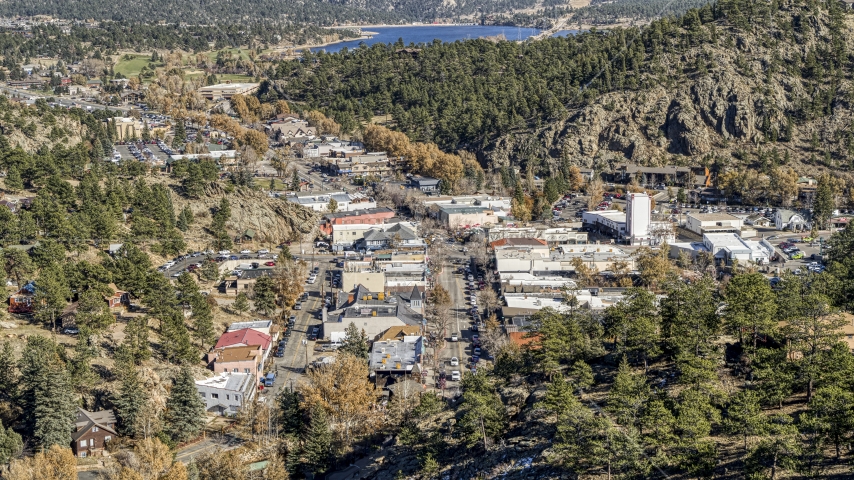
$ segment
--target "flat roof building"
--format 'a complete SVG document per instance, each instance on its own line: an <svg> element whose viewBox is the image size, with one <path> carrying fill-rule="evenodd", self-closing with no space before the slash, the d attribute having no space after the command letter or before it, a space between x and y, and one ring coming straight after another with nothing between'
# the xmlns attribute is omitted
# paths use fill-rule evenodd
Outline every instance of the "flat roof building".
<svg viewBox="0 0 854 480"><path fill-rule="evenodd" d="M397 339L391 340L378 340L373 343L369 361L371 376L378 375L385 375L421 373L420 368L424 346L423 339L420 335L405 335L402 340Z"/></svg>
<svg viewBox="0 0 854 480"><path fill-rule="evenodd" d="M214 377L196 381L196 388L205 403L206 412L230 416L236 415L241 408L255 396L255 378L254 374L238 373L223 373Z"/></svg>
<svg viewBox="0 0 854 480"><path fill-rule="evenodd" d="M686 221L685 228L690 231L698 235L702 235L706 233L722 233L726 232L739 233L743 225L742 219L726 213L689 213L686 217Z"/></svg>
<svg viewBox="0 0 854 480"><path fill-rule="evenodd" d="M255 92L259 87L260 83L223 83L214 85L203 87L198 90L201 95L209 100L219 100L224 99L228 100L237 94L244 95Z"/></svg>

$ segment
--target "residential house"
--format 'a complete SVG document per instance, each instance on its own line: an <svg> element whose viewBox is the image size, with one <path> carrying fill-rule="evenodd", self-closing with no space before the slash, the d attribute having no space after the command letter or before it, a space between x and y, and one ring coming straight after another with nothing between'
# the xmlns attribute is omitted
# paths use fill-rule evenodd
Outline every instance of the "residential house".
<svg viewBox="0 0 854 480"><path fill-rule="evenodd" d="M107 443L118 438L116 427L116 419L112 410L105 410L94 412L90 412L78 407L75 421L71 447L75 456L80 457L85 457L103 451L106 447Z"/></svg>
<svg viewBox="0 0 854 480"><path fill-rule="evenodd" d="M219 415L232 416L236 415L242 407L253 400L256 390L256 376L252 374L227 372L208 379L199 380L195 382L197 390L205 403L205 407L207 412Z"/></svg>
<svg viewBox="0 0 854 480"><path fill-rule="evenodd" d="M216 348L210 351L206 356L206 361L210 369L218 373L230 372L235 373L245 373L254 374L260 376L263 366L262 360L264 356L263 348L259 345L252 345L248 346L224 348Z"/></svg>
<svg viewBox="0 0 854 480"><path fill-rule="evenodd" d="M767 227L771 226L771 220L763 215L759 214L752 214L744 217L744 224L756 227Z"/></svg>
<svg viewBox="0 0 854 480"><path fill-rule="evenodd" d="M430 193L439 192L441 180L429 177L417 176L412 176L409 181L410 187L417 189L424 193Z"/></svg>
<svg viewBox="0 0 854 480"><path fill-rule="evenodd" d="M105 301L107 302L108 308L113 309L121 308L122 306L130 304L129 293L125 291L119 290L114 283L110 283L109 288L113 293L110 295L104 297Z"/></svg>
<svg viewBox="0 0 854 480"><path fill-rule="evenodd" d="M9 305L8 310L10 313L25 314L32 313L34 306L34 301L36 290L35 282L30 281L9 297Z"/></svg>
<svg viewBox="0 0 854 480"><path fill-rule="evenodd" d="M776 230L803 230L809 227L803 215L795 211L784 209L778 209L775 214L774 222Z"/></svg>

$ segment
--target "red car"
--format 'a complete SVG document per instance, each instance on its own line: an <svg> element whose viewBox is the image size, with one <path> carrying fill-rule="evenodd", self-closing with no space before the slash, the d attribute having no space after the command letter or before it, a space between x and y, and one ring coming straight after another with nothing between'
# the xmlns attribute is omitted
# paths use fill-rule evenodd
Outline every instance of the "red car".
<svg viewBox="0 0 854 480"><path fill-rule="evenodd" d="M269 266L271 267L276 265L276 263L272 261L265 262L264 266Z"/></svg>

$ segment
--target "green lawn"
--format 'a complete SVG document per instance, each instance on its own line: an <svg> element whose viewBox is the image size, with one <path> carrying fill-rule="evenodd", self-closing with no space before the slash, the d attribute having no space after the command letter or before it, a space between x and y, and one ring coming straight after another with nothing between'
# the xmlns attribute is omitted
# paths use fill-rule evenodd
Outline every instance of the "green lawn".
<svg viewBox="0 0 854 480"><path fill-rule="evenodd" d="M139 74L143 67L148 65L151 57L148 55L136 55L130 60L124 59L124 56L120 57L114 68L115 72L120 73L126 77L130 78Z"/></svg>

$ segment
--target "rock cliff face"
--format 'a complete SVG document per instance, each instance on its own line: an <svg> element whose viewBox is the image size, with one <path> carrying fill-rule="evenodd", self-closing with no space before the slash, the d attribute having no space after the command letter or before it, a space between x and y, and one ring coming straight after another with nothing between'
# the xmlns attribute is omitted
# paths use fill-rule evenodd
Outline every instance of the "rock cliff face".
<svg viewBox="0 0 854 480"><path fill-rule="evenodd" d="M256 241L267 243L280 243L286 241L297 241L301 238L311 240L316 230L319 216L316 212L281 198L272 198L261 192L244 189L236 189L229 193L221 184L213 183L206 187L205 194L201 199L193 200L178 197L173 199L177 212L187 204L197 218L206 216L217 208L222 198L227 198L232 212L231 219L226 225L231 233L238 235L249 230L254 231ZM209 220L198 223L209 224Z"/></svg>
<svg viewBox="0 0 854 480"><path fill-rule="evenodd" d="M526 166L531 144L540 145L536 157L543 159L547 167L553 167L564 157L583 167L605 167L609 164L628 162L654 166L666 164L699 164L706 157L728 157L736 151L754 152L776 148L788 152L796 169L809 170L810 159L831 153L835 161L820 166L831 168L847 167L848 146L842 147L841 142L854 118L850 100L854 85L848 74L838 75L835 85L829 78L805 73L807 61L822 44L831 42L827 29L828 15L822 14L801 24L801 31L795 34L782 29L754 29L752 33L718 24L716 41L707 40L684 54L661 54L656 71L641 72L643 88L597 95L584 105L571 107L565 116L539 128L507 135L497 139L485 153L486 159L496 166ZM854 16L844 16L844 44L854 45ZM825 112L805 114L805 105L817 103L823 94L828 105ZM820 139L821 147L815 148L816 136Z"/></svg>

